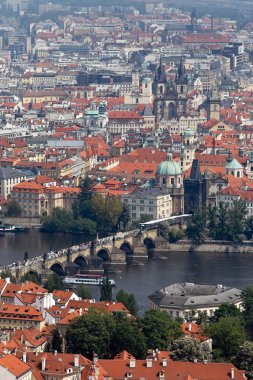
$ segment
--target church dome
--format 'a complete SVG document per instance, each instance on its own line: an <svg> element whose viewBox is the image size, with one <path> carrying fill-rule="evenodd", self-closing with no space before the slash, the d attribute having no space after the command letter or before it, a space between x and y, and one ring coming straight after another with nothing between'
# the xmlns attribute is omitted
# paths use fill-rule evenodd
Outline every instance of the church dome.
<svg viewBox="0 0 253 380"><path fill-rule="evenodd" d="M163 176L174 176L181 175L181 171L180 167L177 162L173 161L172 158L172 154L168 153L166 161L161 162L158 167L156 174L156 175Z"/></svg>
<svg viewBox="0 0 253 380"><path fill-rule="evenodd" d="M190 137L194 136L194 133L190 127L188 127L184 132L184 136L186 137Z"/></svg>

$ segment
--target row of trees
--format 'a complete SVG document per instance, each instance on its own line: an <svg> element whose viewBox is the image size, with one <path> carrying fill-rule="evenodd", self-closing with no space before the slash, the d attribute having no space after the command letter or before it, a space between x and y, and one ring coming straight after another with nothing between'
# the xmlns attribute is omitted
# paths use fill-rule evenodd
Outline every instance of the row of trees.
<svg viewBox="0 0 253 380"><path fill-rule="evenodd" d="M125 226L128 224L130 218L129 211L127 206L122 206L120 199L117 197L104 197L100 194L92 195L92 181L87 177L81 182L80 187L81 191L79 199L74 201L72 207L72 211L68 211L58 208L54 209L51 216L43 218L43 230L49 232L81 232L90 235L94 235L98 232L105 234L117 231L120 222Z"/></svg>
<svg viewBox="0 0 253 380"><path fill-rule="evenodd" d="M131 318L124 313L118 312L111 314L105 314L95 309L91 309L84 315L74 320L68 328L66 334L67 351L73 353L80 353L89 358L92 359L94 352L101 358L111 358L123 350L126 350L137 358L145 358L148 348L167 350L169 346L174 340L182 335L180 323L172 320L167 312L156 310L150 310L146 312L142 318Z"/></svg>
<svg viewBox="0 0 253 380"><path fill-rule="evenodd" d="M208 209L201 210L197 210L193 216L191 221L186 230L186 236L196 244L202 244L205 238L210 238L216 240L222 240L236 242L240 242L246 238L250 239L253 234L253 217L247 217L247 213L245 203L240 200L235 202L229 207L221 202L217 208L217 206L209 205Z"/></svg>

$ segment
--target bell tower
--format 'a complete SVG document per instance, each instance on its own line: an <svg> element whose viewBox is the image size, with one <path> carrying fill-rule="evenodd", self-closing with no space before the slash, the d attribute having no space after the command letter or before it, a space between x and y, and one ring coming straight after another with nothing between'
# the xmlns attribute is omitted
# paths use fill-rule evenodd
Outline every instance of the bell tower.
<svg viewBox="0 0 253 380"><path fill-rule="evenodd" d="M180 63L176 77L177 98L177 117L183 116L186 114L187 110L187 101L188 83L188 79L185 70L185 66L184 61L182 56L180 62Z"/></svg>
<svg viewBox="0 0 253 380"><path fill-rule="evenodd" d="M214 88L212 92L209 101L209 115L210 119L213 118L217 119L215 120L220 120L220 116L221 102L220 98L218 94L217 88Z"/></svg>

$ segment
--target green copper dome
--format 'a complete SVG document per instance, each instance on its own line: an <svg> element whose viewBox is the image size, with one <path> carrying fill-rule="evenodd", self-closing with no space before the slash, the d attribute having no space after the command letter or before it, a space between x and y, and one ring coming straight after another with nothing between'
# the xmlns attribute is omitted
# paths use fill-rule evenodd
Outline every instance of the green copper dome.
<svg viewBox="0 0 253 380"><path fill-rule="evenodd" d="M190 137L194 136L194 133L190 127L188 127L184 132L184 136L186 137Z"/></svg>
<svg viewBox="0 0 253 380"><path fill-rule="evenodd" d="M172 158L172 154L168 154L167 159L167 160L160 163L157 170L156 175L165 176L174 176L181 175L181 171L180 167L177 162L173 161Z"/></svg>

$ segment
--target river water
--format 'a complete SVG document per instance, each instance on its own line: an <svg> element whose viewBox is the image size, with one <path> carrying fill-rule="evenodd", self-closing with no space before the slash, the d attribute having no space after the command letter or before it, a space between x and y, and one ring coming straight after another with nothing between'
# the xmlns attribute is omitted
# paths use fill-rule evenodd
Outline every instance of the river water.
<svg viewBox="0 0 253 380"><path fill-rule="evenodd" d="M137 266L120 266L121 272L110 276L116 280L116 286L113 293L120 289L134 293L138 302L141 311L145 310L148 306L147 296L156 290L176 282L191 282L207 284L220 284L242 288L249 284L253 284L253 254L239 254L187 253L169 252L166 254L167 260L142 260L143 265ZM0 238L0 265L5 265L23 259L25 250L29 253L29 258L37 256L46 252L52 249L53 251L86 241L87 239L81 235L55 234L48 234L40 232L36 230L32 230L28 233L8 234ZM95 298L99 298L99 289L94 287L93 294Z"/></svg>

